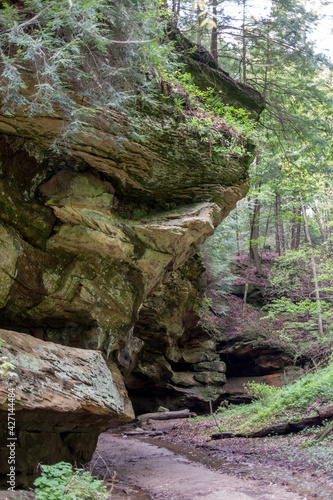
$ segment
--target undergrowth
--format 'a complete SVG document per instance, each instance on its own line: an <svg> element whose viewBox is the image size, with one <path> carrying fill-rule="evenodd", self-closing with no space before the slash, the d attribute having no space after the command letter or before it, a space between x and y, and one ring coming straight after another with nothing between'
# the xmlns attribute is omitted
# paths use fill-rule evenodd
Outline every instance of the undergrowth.
<svg viewBox="0 0 333 500"><path fill-rule="evenodd" d="M201 90L194 82L191 74L178 69L175 73L165 72L164 77L173 90L172 94L163 97L170 102L184 119L183 127L188 131L198 133L202 141L211 144L211 160L218 163L221 155L225 157L251 155L253 151L248 151L248 139L253 138L256 122L250 118L250 113L241 108L236 108L224 103L224 97L222 92L209 87L205 90Z"/></svg>
<svg viewBox="0 0 333 500"><path fill-rule="evenodd" d="M51 466L43 465L41 477L37 478L34 483L35 487L35 500L105 500L109 497L106 486L103 486L103 481L93 478L88 471L81 469L77 469L73 470L72 465L63 461Z"/></svg>
<svg viewBox="0 0 333 500"><path fill-rule="evenodd" d="M228 408L221 408L218 410L220 431L247 433L270 425L295 421L303 417L306 412L307 417L314 415L316 407L333 402L333 361L325 368L320 369L314 373L309 373L293 383L281 388L270 387L264 384L259 384L253 383L248 385L248 391L255 399L251 404L245 405L232 405Z"/></svg>

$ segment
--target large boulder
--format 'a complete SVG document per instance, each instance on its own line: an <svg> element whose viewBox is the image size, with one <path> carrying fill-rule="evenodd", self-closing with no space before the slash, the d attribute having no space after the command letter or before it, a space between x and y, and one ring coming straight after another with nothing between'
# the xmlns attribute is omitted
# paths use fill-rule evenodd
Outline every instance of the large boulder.
<svg viewBox="0 0 333 500"><path fill-rule="evenodd" d="M12 331L0 330L0 337L3 342L1 352L14 366L14 376L6 377L0 387L1 430L0 467L2 474L8 467L9 449L7 445L9 441L15 444L15 463L16 485L27 486L38 470L38 464L55 463L59 461L77 461L83 464L89 460L95 448L99 433L120 422L125 422L134 418L133 410L118 369L112 362L108 365L99 351L62 346L34 338L29 335ZM13 403L7 399L14 394L14 408L11 420L8 419L8 408ZM7 486L7 477L3 473L2 486ZM14 433L10 430L14 422Z"/></svg>

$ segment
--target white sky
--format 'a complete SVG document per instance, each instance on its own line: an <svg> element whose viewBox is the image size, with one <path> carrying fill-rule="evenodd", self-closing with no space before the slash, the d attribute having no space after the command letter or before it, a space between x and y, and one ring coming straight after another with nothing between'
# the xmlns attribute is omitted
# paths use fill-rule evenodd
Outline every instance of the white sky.
<svg viewBox="0 0 333 500"><path fill-rule="evenodd" d="M323 52L330 56L333 62L333 0L332 0L330 4L326 6L321 4L325 3L321 0L297 0L305 5L307 9L312 10L317 13L320 13L323 17L317 29L312 38L318 48L318 52ZM258 16L268 15L270 10L271 2L270 0L248 0L248 4L247 11L249 15ZM235 15L235 4L225 2L225 14ZM239 12L241 18L241 9Z"/></svg>
<svg viewBox="0 0 333 500"><path fill-rule="evenodd" d="M333 62L333 3L324 7L319 6L320 2L317 1L313 9L317 12L321 12L324 16L314 35L314 40L319 50L326 53L330 56Z"/></svg>

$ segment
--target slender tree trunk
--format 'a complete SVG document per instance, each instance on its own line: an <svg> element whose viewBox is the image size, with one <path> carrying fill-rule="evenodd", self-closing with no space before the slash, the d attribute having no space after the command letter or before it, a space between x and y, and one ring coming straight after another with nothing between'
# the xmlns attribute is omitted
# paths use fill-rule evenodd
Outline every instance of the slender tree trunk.
<svg viewBox="0 0 333 500"><path fill-rule="evenodd" d="M285 241L284 225L282 221L280 216L281 212L281 199L280 194L276 194L275 207L275 223L276 245L276 252L280 255L282 255L285 251L286 246Z"/></svg>
<svg viewBox="0 0 333 500"><path fill-rule="evenodd" d="M197 21L198 25L197 30L197 38L196 43L199 45L203 44L202 43L203 27L202 29L201 24L202 20L200 16L199 18L200 10L201 9L197 9Z"/></svg>
<svg viewBox="0 0 333 500"><path fill-rule="evenodd" d="M324 245L326 251L328 251L327 238L327 234L326 232L319 213L317 208L315 204L310 208L312 208L315 215L315 218L318 224L321 235L323 245Z"/></svg>
<svg viewBox="0 0 333 500"><path fill-rule="evenodd" d="M266 100L266 96L268 77L268 73L270 61L270 44L269 33L267 33L266 44L266 62L264 80L264 85L262 94L263 96L264 101Z"/></svg>
<svg viewBox="0 0 333 500"><path fill-rule="evenodd" d="M304 224L305 228L305 233L308 244L310 249L311 261L311 265L313 277L313 280L315 288L315 294L317 306L318 322L318 328L319 336L322 337L324 336L322 317L322 313L319 288L315 259L312 242L309 230L306 212L301 194L299 196Z"/></svg>
<svg viewBox="0 0 333 500"><path fill-rule="evenodd" d="M177 27L180 10L180 0L172 0L172 18L173 26L176 27Z"/></svg>
<svg viewBox="0 0 333 500"><path fill-rule="evenodd" d="M291 223L288 227L287 225L286 242L286 249L291 250L292 230L292 225Z"/></svg>
<svg viewBox="0 0 333 500"><path fill-rule="evenodd" d="M218 42L217 21L217 0L213 0L212 3L212 9L215 23L217 23L212 27L211 38L211 46L210 48L211 54L217 64L218 62L218 52L217 48Z"/></svg>
<svg viewBox="0 0 333 500"><path fill-rule="evenodd" d="M180 2L181 4L180 0L178 0L177 3L177 7L176 11L177 15L177 22L178 24L178 20L180 13Z"/></svg>
<svg viewBox="0 0 333 500"><path fill-rule="evenodd" d="M241 315L241 319L245 318L244 317L245 309L247 301L248 288L249 284L249 277L250 271L251 261L252 257L255 261L258 274L262 276L261 261L258 248L258 243L253 243L252 241L253 239L257 240L259 237L259 228L260 208L260 204L258 198L256 198L253 212L250 217L250 235L249 242L248 263L244 294L243 299ZM261 182L259 186L259 192L260 188Z"/></svg>
<svg viewBox="0 0 333 500"><path fill-rule="evenodd" d="M275 199L275 235L276 249L276 253L278 253L278 255L281 255L281 248L280 237L279 224L280 204L280 197L277 193Z"/></svg>
<svg viewBox="0 0 333 500"><path fill-rule="evenodd" d="M250 252L251 254L250 246L249 244L248 263L247 272L245 286L243 299L242 306L241 315L241 319L244 319L245 310L247 301L248 288L249 284L250 262L251 264Z"/></svg>
<svg viewBox="0 0 333 500"><path fill-rule="evenodd" d="M240 256L241 254L240 241L239 232L237 228L236 229L236 235L237 251L237 255Z"/></svg>
<svg viewBox="0 0 333 500"><path fill-rule="evenodd" d="M284 254L286 249L286 243L284 227L283 221L282 221L280 217L279 222L279 229L280 239L281 253Z"/></svg>
<svg viewBox="0 0 333 500"><path fill-rule="evenodd" d="M258 198L256 198L254 203L253 214L251 218L250 229L250 258L254 259L256 266L258 274L262 275L261 259L259 253L259 245L258 241L260 236L260 202ZM259 188L260 191L260 185Z"/></svg>
<svg viewBox="0 0 333 500"><path fill-rule="evenodd" d="M297 250L298 249L300 245L301 229L302 215L302 210L300 206L297 210L297 218L298 218L296 226L296 233L295 250Z"/></svg>
<svg viewBox="0 0 333 500"><path fill-rule="evenodd" d="M240 238L240 233L238 227L239 229L239 221L238 212L236 208L235 212L236 224L236 229L235 227L236 233L236 238L237 250L237 254L239 257L242 253Z"/></svg>
<svg viewBox="0 0 333 500"><path fill-rule="evenodd" d="M246 84L247 82L247 71L246 50L246 36L245 32L246 20L246 0L243 0L243 13L242 34L242 59L243 79L243 83Z"/></svg>
<svg viewBox="0 0 333 500"><path fill-rule="evenodd" d="M293 214L291 232L291 250L295 250L296 248L297 234L298 218L297 219L298 213L298 209L294 204L293 209Z"/></svg>
<svg viewBox="0 0 333 500"><path fill-rule="evenodd" d="M261 256L262 258L263 251L266 244L268 232L269 225L271 214L272 209L272 205L270 205L269 210L269 212L267 216L266 222L265 231Z"/></svg>

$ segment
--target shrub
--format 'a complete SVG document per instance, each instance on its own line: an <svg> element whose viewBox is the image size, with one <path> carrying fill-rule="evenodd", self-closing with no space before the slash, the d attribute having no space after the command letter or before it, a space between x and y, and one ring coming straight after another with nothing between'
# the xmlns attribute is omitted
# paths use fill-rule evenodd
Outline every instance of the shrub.
<svg viewBox="0 0 333 500"><path fill-rule="evenodd" d="M42 475L34 481L36 497L35 495L36 500L105 500L109 497L106 491L106 486L102 485L103 481L93 478L90 473L81 469L77 469L73 470L71 464L64 462L60 462L52 466L42 465Z"/></svg>
<svg viewBox="0 0 333 500"><path fill-rule="evenodd" d="M248 382L250 383L245 384L245 387L248 395L255 399L265 400L275 396L276 394L280 389L279 387L271 386L268 385L264 383Z"/></svg>

